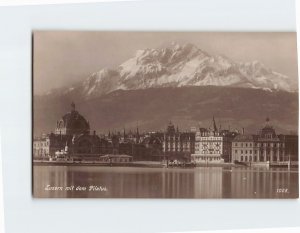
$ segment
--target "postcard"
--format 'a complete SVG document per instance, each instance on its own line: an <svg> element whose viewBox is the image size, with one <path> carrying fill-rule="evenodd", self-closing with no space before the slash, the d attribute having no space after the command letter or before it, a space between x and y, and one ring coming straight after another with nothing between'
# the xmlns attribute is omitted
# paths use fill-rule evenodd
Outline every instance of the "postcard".
<svg viewBox="0 0 300 233"><path fill-rule="evenodd" d="M298 162L298 79L296 32L155 32L115 31L34 31L32 37L33 90L32 123L32 166L33 198L164 198L217 199L227 198L240 199L287 199L299 197Z"/></svg>

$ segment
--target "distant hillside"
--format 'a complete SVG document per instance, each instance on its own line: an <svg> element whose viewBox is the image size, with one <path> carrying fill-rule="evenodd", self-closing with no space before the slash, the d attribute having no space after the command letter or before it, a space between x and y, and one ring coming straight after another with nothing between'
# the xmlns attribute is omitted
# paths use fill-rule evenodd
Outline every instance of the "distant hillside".
<svg viewBox="0 0 300 233"><path fill-rule="evenodd" d="M58 96L54 95L34 96L34 132L36 135L44 132L50 132L54 130L57 120L61 118L66 112L70 111L70 103L74 100L76 104L76 108L90 123L91 128L99 132L106 132L109 130L135 129L138 123L140 131L157 130L165 129L167 123L171 120L183 130L188 129L192 126L210 127L212 116L215 116L218 125L222 128L240 129L243 127L249 132L256 132L264 123L266 116L270 117L272 123L277 131L281 133L288 133L297 130L298 118L298 93L294 93L282 91L268 91L260 89L229 87L205 86L198 87L178 87L152 88L136 90L118 90L94 99L77 99L68 95L64 95Z"/></svg>

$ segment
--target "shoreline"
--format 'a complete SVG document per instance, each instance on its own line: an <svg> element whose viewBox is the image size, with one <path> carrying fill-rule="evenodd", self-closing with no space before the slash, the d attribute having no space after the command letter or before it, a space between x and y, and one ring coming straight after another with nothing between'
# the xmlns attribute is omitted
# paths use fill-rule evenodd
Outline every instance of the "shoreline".
<svg viewBox="0 0 300 233"><path fill-rule="evenodd" d="M170 165L168 166L159 162L151 161L140 161L132 162L124 163L126 162L120 163L115 163L95 162L91 161L87 162L79 162L57 161L53 162L49 161L33 161L33 165L44 166L89 166L110 167L135 167L156 168L182 168L189 169L187 168L208 167L223 167L227 168L238 167L249 167L251 166L245 166L237 164L229 163L225 163L204 164L199 164L191 165L193 164L179 165ZM253 166L251 167L256 167L257 166ZM264 166L259 166L262 167Z"/></svg>
<svg viewBox="0 0 300 233"><path fill-rule="evenodd" d="M58 161L53 162L49 161L33 161L33 165L52 166L99 166L114 167L118 166L125 167L123 166L130 167L152 167L161 168L165 167L174 168L184 168L205 167L245 167L243 166L230 163L209 164L198 164L191 166L191 164L187 164L186 166L182 165L170 165L168 166L159 162L151 161L140 161L125 163L126 162L120 163L114 163L96 162L90 161L92 162L78 162Z"/></svg>

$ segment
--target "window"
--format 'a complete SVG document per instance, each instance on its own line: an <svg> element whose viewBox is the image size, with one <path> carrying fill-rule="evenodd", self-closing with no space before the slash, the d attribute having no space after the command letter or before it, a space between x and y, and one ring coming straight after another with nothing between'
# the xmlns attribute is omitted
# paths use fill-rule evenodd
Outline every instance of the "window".
<svg viewBox="0 0 300 233"><path fill-rule="evenodd" d="M247 142L246 144L246 148L248 146Z"/></svg>
<svg viewBox="0 0 300 233"><path fill-rule="evenodd" d="M241 150L241 154L243 154L243 150Z"/></svg>
<svg viewBox="0 0 300 233"><path fill-rule="evenodd" d="M248 152L246 149L245 153L247 154Z"/></svg>
<svg viewBox="0 0 300 233"><path fill-rule="evenodd" d="M245 156L245 163L248 159L247 156Z"/></svg>
<svg viewBox="0 0 300 233"><path fill-rule="evenodd" d="M241 161L243 161L243 156L241 156Z"/></svg>
<svg viewBox="0 0 300 233"><path fill-rule="evenodd" d="M257 150L254 150L254 154L257 154Z"/></svg>
<svg viewBox="0 0 300 233"><path fill-rule="evenodd" d="M252 150L249 150L249 153L252 154Z"/></svg>
<svg viewBox="0 0 300 233"><path fill-rule="evenodd" d="M236 155L238 153L236 149L235 151Z"/></svg>

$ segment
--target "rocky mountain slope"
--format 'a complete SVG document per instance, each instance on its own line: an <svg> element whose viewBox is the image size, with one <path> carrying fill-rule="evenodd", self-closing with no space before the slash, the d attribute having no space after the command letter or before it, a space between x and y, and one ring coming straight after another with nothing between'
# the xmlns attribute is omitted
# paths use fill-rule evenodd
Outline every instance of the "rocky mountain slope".
<svg viewBox="0 0 300 233"><path fill-rule="evenodd" d="M181 87L149 88L142 90L120 90L109 93L93 99L84 99L76 101L76 109L90 122L91 128L99 132L108 132L108 130L118 130L122 131L123 127L134 130L138 123L140 131L157 130L163 130L171 119L181 130L188 130L192 126L210 127L212 116L215 116L218 127L236 129L241 130L243 126L247 132L255 133L262 127L265 122L266 117L270 117L272 123L278 133L288 133L297 130L298 118L298 93L293 93L282 91L276 91L272 92L258 89L231 87L202 86L204 87ZM70 111L70 103L74 100L65 96L39 96L34 97L34 133L37 135L43 132L53 132L56 125L56 121L62 117L66 112Z"/></svg>
<svg viewBox="0 0 300 233"><path fill-rule="evenodd" d="M192 44L185 44L181 45L174 43L165 48L138 50L135 56L123 63L115 69L103 69L92 74L82 82L69 88L64 88L48 93L50 94L60 95L79 96L85 99L89 99L101 96L116 90L134 90L161 87L203 86L224 86L250 88L269 90L280 90L292 92L296 90L295 84L293 85L288 77L272 70L268 68L261 63L256 61L246 63L236 62L224 56L219 55L215 56L211 55Z"/></svg>

